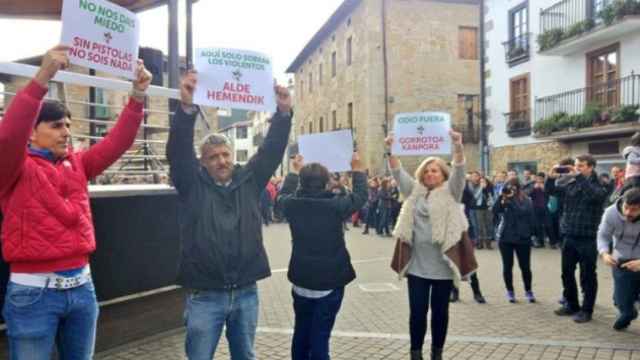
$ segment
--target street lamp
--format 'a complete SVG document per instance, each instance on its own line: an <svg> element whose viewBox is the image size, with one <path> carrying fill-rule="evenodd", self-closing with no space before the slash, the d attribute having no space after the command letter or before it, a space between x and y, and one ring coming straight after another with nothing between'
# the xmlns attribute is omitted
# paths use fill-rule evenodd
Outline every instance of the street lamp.
<svg viewBox="0 0 640 360"><path fill-rule="evenodd" d="M473 138L468 140L475 140L475 134L473 120L474 95L464 95L464 101L463 105L465 109L466 113L467 121L467 135Z"/></svg>

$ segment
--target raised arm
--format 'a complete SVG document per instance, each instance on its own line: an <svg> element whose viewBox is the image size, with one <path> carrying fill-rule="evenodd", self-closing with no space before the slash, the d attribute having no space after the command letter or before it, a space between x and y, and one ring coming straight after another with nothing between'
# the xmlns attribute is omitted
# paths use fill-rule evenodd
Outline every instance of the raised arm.
<svg viewBox="0 0 640 360"><path fill-rule="evenodd" d="M386 154L388 158L388 164L392 175L396 181L399 189L403 196L403 197L407 198L411 193L415 182L413 178L404 170L400 161L396 156L392 154L390 150L394 142L392 133L385 139Z"/></svg>
<svg viewBox="0 0 640 360"><path fill-rule="evenodd" d="M170 124L169 138L167 144L166 152L170 167L170 175L172 182L180 194L184 195L189 191L192 185L196 181L199 165L194 148L194 128L197 115L198 109L193 103L193 95L197 81L197 76L195 72L190 71L182 78L180 91L181 95L181 104L177 108L174 116Z"/></svg>
<svg viewBox="0 0 640 360"><path fill-rule="evenodd" d="M143 108L147 90L151 82L152 74L144 68L143 60L137 60L136 79L133 81L131 95L128 103L121 113L115 126L104 139L83 153L81 157L87 178L91 179L94 178L118 160L133 144L141 122L143 118Z"/></svg>
<svg viewBox="0 0 640 360"><path fill-rule="evenodd" d="M462 135L459 133L454 131L450 131L450 135L452 140L453 149L452 162L452 168L448 183L450 193L451 193L458 203L461 201L465 186L465 162L463 145L462 140Z"/></svg>
<svg viewBox="0 0 640 360"><path fill-rule="evenodd" d="M284 87L280 86L276 86L277 111L270 121L271 125L263 143L260 147L257 152L249 161L247 165L254 174L256 181L258 191L262 191L282 160L287 146L291 127L292 116L291 97L288 90Z"/></svg>
<svg viewBox="0 0 640 360"><path fill-rule="evenodd" d="M338 211L341 216L345 218L351 215L362 208L365 204L368 198L367 179L366 170L362 162L358 153L356 151L353 155L351 164L352 168L352 178L353 190L345 195L337 197L338 205Z"/></svg>
<svg viewBox="0 0 640 360"><path fill-rule="evenodd" d="M56 74L59 70L68 67L69 62L66 54L68 47L60 45L50 50L44 55L40 69L34 78L25 88L18 92L6 110L5 114L0 123L0 157L0 198L8 190L21 175L26 157L28 141L39 113L42 101L47 92L47 84Z"/></svg>

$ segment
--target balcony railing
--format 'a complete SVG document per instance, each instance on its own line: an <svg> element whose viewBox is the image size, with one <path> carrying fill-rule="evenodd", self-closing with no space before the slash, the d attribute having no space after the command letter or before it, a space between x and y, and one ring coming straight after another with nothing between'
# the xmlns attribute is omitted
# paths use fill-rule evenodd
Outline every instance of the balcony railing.
<svg viewBox="0 0 640 360"><path fill-rule="evenodd" d="M636 105L640 104L640 75L633 73L631 75L610 81L596 84L590 86L536 99L535 102L535 119L539 120L547 118L559 113L565 113L569 115L574 115L582 113L588 104L593 104L600 105L607 108L613 108L626 105Z"/></svg>
<svg viewBox="0 0 640 360"><path fill-rule="evenodd" d="M555 47L565 40L590 32L595 28L600 28L611 25L616 21L622 20L626 15L640 15L640 0L563 0L547 8L542 10L540 16L540 34L537 40L539 45L540 51L545 51Z"/></svg>
<svg viewBox="0 0 640 360"><path fill-rule="evenodd" d="M507 126L507 132L510 137L516 137L527 136L531 134L531 129L530 112L527 108L527 110L513 112L504 114L506 118Z"/></svg>
<svg viewBox="0 0 640 360"><path fill-rule="evenodd" d="M507 64L511 64L522 61L529 58L530 54L530 42L531 34L527 33L516 37L515 37L503 43L505 47L505 56Z"/></svg>

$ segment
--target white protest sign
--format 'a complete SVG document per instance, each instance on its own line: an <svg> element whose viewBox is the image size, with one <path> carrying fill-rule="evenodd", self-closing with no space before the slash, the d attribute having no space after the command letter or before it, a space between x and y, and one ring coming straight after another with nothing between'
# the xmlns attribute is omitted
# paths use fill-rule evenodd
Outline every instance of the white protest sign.
<svg viewBox="0 0 640 360"><path fill-rule="evenodd" d="M263 112L274 112L276 107L271 59L266 55L252 51L218 48L202 48L195 51L194 64L198 74L198 81L194 97L194 102L200 105L224 108L251 110Z"/></svg>
<svg viewBox="0 0 640 360"><path fill-rule="evenodd" d="M136 63L138 58L140 23L135 13L105 0L64 0L61 19L63 24L61 43L70 47L68 54L71 63L95 69L131 79L135 78Z"/></svg>
<svg viewBox="0 0 640 360"><path fill-rule="evenodd" d="M330 172L343 172L351 170L351 162L353 154L353 139L351 130L341 130L339 131L299 136L298 140L299 148L299 153L303 156L305 164L314 163L319 163L325 166Z"/></svg>
<svg viewBox="0 0 640 360"><path fill-rule="evenodd" d="M449 133L451 126L451 118L450 114L442 112L424 112L420 113L402 113L396 114L394 121L394 141L392 151L393 155L424 155L447 154L451 154L451 139Z"/></svg>

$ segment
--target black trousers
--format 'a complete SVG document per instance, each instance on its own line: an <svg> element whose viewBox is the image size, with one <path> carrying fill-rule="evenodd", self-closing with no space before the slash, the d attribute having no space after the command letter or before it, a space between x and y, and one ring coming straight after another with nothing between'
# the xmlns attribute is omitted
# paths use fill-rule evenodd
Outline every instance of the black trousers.
<svg viewBox="0 0 640 360"><path fill-rule="evenodd" d="M410 312L410 328L411 350L422 350L427 327L427 314L430 306L431 308L431 328L432 348L442 349L445 343L448 327L449 313L449 299L453 285L453 280L438 280L426 279L410 275L407 275L408 281Z"/></svg>
<svg viewBox="0 0 640 360"><path fill-rule="evenodd" d="M567 302L566 306L570 309L576 311L581 310L588 313L592 313L596 299L598 285L597 282L597 274L596 270L598 253L595 238L578 238L570 236L565 236L562 249L562 281L564 289L564 296ZM578 290L575 277L575 272L578 264L580 268L580 282L584 296L582 306L580 306L578 295Z"/></svg>
<svg viewBox="0 0 640 360"><path fill-rule="evenodd" d="M503 267L503 277L506 289L512 292L514 291L513 282L513 276L514 254L517 256L519 268L520 268L524 284L525 291L532 291L531 253L531 244L519 244L505 243L501 241L499 243L499 247L502 259Z"/></svg>

